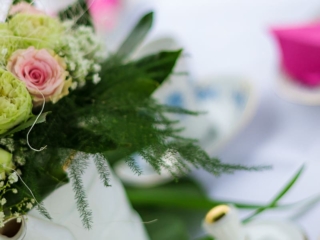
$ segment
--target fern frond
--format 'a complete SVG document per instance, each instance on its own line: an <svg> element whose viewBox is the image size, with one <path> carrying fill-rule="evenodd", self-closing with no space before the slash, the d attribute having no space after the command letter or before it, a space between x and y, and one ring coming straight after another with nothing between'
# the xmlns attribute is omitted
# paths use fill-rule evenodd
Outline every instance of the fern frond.
<svg viewBox="0 0 320 240"><path fill-rule="evenodd" d="M75 193L75 197L77 206L83 225L86 229L90 229L92 225L92 213L89 207L89 205L84 188L82 178L82 176L85 170L88 166L87 156L84 156L80 153L78 153L76 157L75 157L70 165L70 173L69 175L72 183L73 189Z"/></svg>
<svg viewBox="0 0 320 240"><path fill-rule="evenodd" d="M109 182L109 178L110 174L108 170L108 166L107 161L102 154L96 154L92 156L94 161L98 172L101 180L106 188L111 186Z"/></svg>
<svg viewBox="0 0 320 240"><path fill-rule="evenodd" d="M36 208L38 212L46 218L50 220L52 220L52 218L49 213L45 207L43 203L39 203L41 204L38 204Z"/></svg>
<svg viewBox="0 0 320 240"><path fill-rule="evenodd" d="M135 174L140 175L142 174L142 171L140 167L138 166L134 157L130 155L128 155L125 159L125 161L130 168Z"/></svg>

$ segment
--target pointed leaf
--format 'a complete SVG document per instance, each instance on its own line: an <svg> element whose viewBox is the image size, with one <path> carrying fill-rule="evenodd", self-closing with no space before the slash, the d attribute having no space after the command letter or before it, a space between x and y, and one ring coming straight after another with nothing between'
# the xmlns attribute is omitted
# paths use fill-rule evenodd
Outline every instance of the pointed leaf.
<svg viewBox="0 0 320 240"><path fill-rule="evenodd" d="M143 58L134 63L136 67L143 69L144 71L148 76L150 78L156 81L160 84L172 73L174 67L182 52L181 48L180 50L174 51L165 51L152 55Z"/></svg>
<svg viewBox="0 0 320 240"><path fill-rule="evenodd" d="M266 210L272 208L276 206L279 200L281 200L284 195L288 192L300 177L304 170L305 166L303 165L299 170L285 186L276 196L271 202L271 203L264 207L260 208L257 210L251 215L242 221L245 222L245 223L251 221L252 219Z"/></svg>
<svg viewBox="0 0 320 240"><path fill-rule="evenodd" d="M145 15L138 23L120 47L116 55L119 59L124 59L131 55L135 49L139 46L144 39L151 28L153 23L153 12L150 12Z"/></svg>

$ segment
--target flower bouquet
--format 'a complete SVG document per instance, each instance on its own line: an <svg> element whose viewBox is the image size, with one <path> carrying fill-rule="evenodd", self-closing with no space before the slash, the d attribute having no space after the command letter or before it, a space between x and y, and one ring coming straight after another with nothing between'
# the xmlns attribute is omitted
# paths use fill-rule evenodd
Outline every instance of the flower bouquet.
<svg viewBox="0 0 320 240"><path fill-rule="evenodd" d="M164 168L176 177L188 172L194 167L201 167L214 174L241 169L252 169L240 166L224 164L217 159L210 158L197 144L196 140L181 137L177 122L169 119L168 115L173 113L195 115L199 114L185 109L160 104L152 97L153 93L172 72L182 50L160 52L134 61L129 58L134 49L142 42L152 25L153 13L144 15L115 53L109 53L95 33L86 1L80 0L55 16L50 16L37 9L30 3L15 0L4 23L0 23L0 175L0 227L4 227L8 220L22 221L24 215L35 207L45 216L50 219L50 214L41 202L58 188L71 181L74 192L75 200L84 228L90 229L93 222L92 216L83 185L82 176L91 161L96 165L96 173L106 187L110 187L108 162L124 159L136 174L142 173L131 154L139 154L160 174Z"/></svg>

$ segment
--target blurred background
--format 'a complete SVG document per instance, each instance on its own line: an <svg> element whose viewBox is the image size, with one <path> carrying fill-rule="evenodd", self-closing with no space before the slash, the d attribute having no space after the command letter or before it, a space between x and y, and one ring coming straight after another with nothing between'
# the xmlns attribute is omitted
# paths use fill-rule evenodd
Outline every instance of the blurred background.
<svg viewBox="0 0 320 240"><path fill-rule="evenodd" d="M124 6L128 3L126 15L119 19L118 26L125 26L114 30L118 35L112 39L107 37L111 45L116 44L117 40L125 35L126 27L131 27L134 19L147 10L155 10L155 24L147 42L166 37L173 38L184 51L183 59L186 63L190 88L196 89L204 82L211 81L213 85L217 82L218 89L224 87L223 82L227 85L231 82L222 80L231 78L233 82L245 82L252 87L246 93L246 105L243 116L240 112L235 115L228 113L232 107L223 100L213 101L210 108L210 101L195 103L200 109L204 103L209 116L205 121L213 125L225 122L229 124L223 134L231 137L210 153L225 162L249 165L272 165L272 170L260 172L237 172L233 174L214 177L200 170L191 175L200 182L206 193L212 199L224 199L232 201L266 204L282 189L302 165L306 162L306 169L301 178L281 201L284 205L317 196L320 191L319 185L320 175L320 138L319 133L320 107L290 101L279 91L277 83L281 77L280 69L281 53L275 38L271 33L271 29L279 27L293 27L316 22L320 15L320 2L313 0L279 0L275 1L257 0L185 0L135 1L123 2ZM302 227L309 239L318 239L320 235L318 224L320 217L320 205L313 205L310 209L294 207L288 210L268 211L258 218L291 218ZM192 231L201 225L201 211L197 211L199 216L189 215L187 228L193 234L191 240L201 236L201 231ZM147 225L147 229L163 229L158 226L169 220L161 220L161 216L149 213L152 217L143 220L157 218L158 222ZM186 126L201 132L201 125L193 122ZM241 217L249 215L250 210L241 210ZM213 146L224 140L225 136L221 136ZM179 188L183 184L178 182L175 187ZM217 121L218 116L224 116L221 120ZM165 239L184 239L182 238L161 238ZM180 215L173 212L176 217ZM205 206L201 210L205 211Z"/></svg>
<svg viewBox="0 0 320 240"><path fill-rule="evenodd" d="M310 239L320 239L320 204L318 205L320 174L320 135L319 124L320 116L318 78L313 86L306 86L301 79L286 79L290 72L284 73L283 50L278 37L272 29L294 29L316 24L320 16L320 2L315 0L96 0L91 2L93 15L98 31L104 38L110 51L115 50L125 36L143 14L151 10L155 12L155 23L150 35L135 56L140 56L162 49L184 48L183 56L171 78L154 96L163 102L196 110L203 110L208 113L198 119L180 119L183 126L187 128L186 135L198 138L202 146L212 155L227 163L255 166L267 165L272 167L271 171L249 172L242 171L220 176L213 176L201 170L195 170L188 179L182 179L177 183L166 178L147 186L140 183L132 184L135 180L128 175L121 165L115 165L115 171L124 182L130 185L126 187L128 196L133 206L140 214L145 224L151 239L200 239L206 235L201 229L201 223L207 211L218 201L242 202L251 205L266 205L283 189L301 167L305 163L305 170L299 179L279 202L279 204L306 203L293 205L289 208L269 210L256 217L263 219L289 219L295 222ZM320 30L315 30L312 41L302 34L290 35L288 39L297 42L302 41L304 48L299 52L310 51L316 53L320 47ZM247 208L239 210L242 218L249 216L253 210ZM320 59L320 52L313 60L312 65ZM152 175L152 170L145 166L147 174Z"/></svg>
<svg viewBox="0 0 320 240"><path fill-rule="evenodd" d="M320 148L319 126L320 112L319 106L310 106L289 101L278 91L277 82L280 77L280 68L281 54L275 39L271 33L271 29L280 26L295 26L307 24L317 21L320 15L320 1L307 0L280 0L276 1L228 0L224 1L214 0L181 1L177 0L152 1L156 16L156 23L150 39L165 35L173 36L185 50L187 61L192 78L196 83L209 78L215 79L220 76L233 76L240 81L245 78L254 86L256 97L256 107L253 116L234 138L213 154L226 162L250 165L270 165L274 168L270 171L258 172L237 172L232 175L226 175L216 178L202 171L198 171L193 175L202 182L208 195L214 199L228 199L234 201L266 203L272 199L297 171L303 163L307 163L306 170L301 178L287 195L283 198L282 203L291 203L319 194ZM320 205L316 205L311 209L293 209L286 211L270 211L260 216L262 218L292 218L303 228L310 239L319 239L320 233L318 226L320 218ZM218 111L212 108L213 115L221 115L226 109ZM245 216L247 212L243 211L241 216ZM241 124L241 117L236 120Z"/></svg>

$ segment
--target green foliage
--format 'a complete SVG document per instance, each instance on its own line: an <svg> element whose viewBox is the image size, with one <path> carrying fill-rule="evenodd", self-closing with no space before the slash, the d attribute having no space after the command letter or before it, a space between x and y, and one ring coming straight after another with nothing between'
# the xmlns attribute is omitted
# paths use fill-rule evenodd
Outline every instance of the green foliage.
<svg viewBox="0 0 320 240"><path fill-rule="evenodd" d="M199 240L214 240L214 238L207 236L208 237L204 237L200 239L196 239Z"/></svg>
<svg viewBox="0 0 320 240"><path fill-rule="evenodd" d="M216 206L219 201L210 201L206 196L202 188L195 182L191 179L187 178L182 178L177 182L173 182L152 188L142 189L130 187L126 187L127 195L134 209L138 211L144 222L146 222L145 226L148 232L150 239L155 240L160 240L164 239L169 240L186 240L191 239L189 236L201 231L201 223L207 211Z"/></svg>
<svg viewBox="0 0 320 240"><path fill-rule="evenodd" d="M143 58L135 63L136 67L143 69L149 76L151 78L156 81L160 84L169 76L173 69L176 61L180 56L182 52L182 50L177 50L179 51L171 52L162 52L149 56Z"/></svg>
<svg viewBox="0 0 320 240"><path fill-rule="evenodd" d="M250 168L238 165L224 164L217 159L209 157L198 145L196 140L181 137L180 133L184 130L176 127L177 122L169 119L167 113L186 114L195 116L198 114L184 109L159 104L151 95L170 74L177 60L180 56L181 50L169 52L163 52L135 61L122 62L143 39L152 24L152 12L143 17L134 30L124 42L117 54L104 62L100 73L101 81L97 85L90 81L82 88L75 90L55 104L46 104L44 112L53 112L47 116L41 116L41 122L46 118L46 122L36 125L29 136L31 146L38 149L47 145L47 150L36 152L29 149L24 152L27 161L25 166L21 168L25 183L29 186L38 202L42 200L57 188L69 182L65 170L69 169L69 174L75 194L78 209L85 227L89 229L93 220L83 186L82 175L87 166L89 158L93 158L101 179L105 186L109 186L106 160L115 161L123 157L137 175L141 172L131 155L136 152L143 157L159 174L163 168L168 170L175 176L189 172L192 167L202 168L216 175L226 172L230 173L236 170L257 170L262 168L254 167ZM23 184L19 182L19 195L6 196L11 205L25 197L33 197ZM29 129L27 128L14 134L14 139L17 143L21 140L25 140ZM82 15L77 22L84 23L87 19L86 15ZM59 15L62 19L69 18L69 11ZM174 159L170 165L164 160L164 156Z"/></svg>
<svg viewBox="0 0 320 240"><path fill-rule="evenodd" d="M75 193L75 197L77 201L77 207L83 224L86 229L90 229L91 228L92 220L92 213L90 210L88 202L85 194L83 185L82 176L84 172L88 165L88 155L84 154L76 153L75 151L71 153L74 154L72 158L73 158L70 164L70 177L72 181L72 183L73 189Z"/></svg>
<svg viewBox="0 0 320 240"><path fill-rule="evenodd" d="M22 175L23 182L19 181L15 186L18 190L18 194L6 193L5 197L8 202L5 206L5 210L15 205L25 198L33 199L34 196L38 203L42 201L53 191L69 182L67 175L63 170L61 164L61 159L62 155L57 153L54 149L49 149L38 154L31 151L26 152L27 164L21 168L21 172L27 173ZM49 213L46 212L45 207L41 205L37 207L39 211L49 218ZM32 192L31 194L30 189Z"/></svg>
<svg viewBox="0 0 320 240"><path fill-rule="evenodd" d="M35 116L31 118L26 122L22 124L21 124L9 131L4 134L0 135L0 138L3 138L11 135L15 133L23 130L30 127L34 124L37 124L44 123L46 120L47 115L51 113L49 112L48 112L41 114L39 117Z"/></svg>
<svg viewBox="0 0 320 240"><path fill-rule="evenodd" d="M63 11L59 12L59 18L62 20L71 20L73 21L75 25L80 25L93 26L92 20L89 12L87 4L85 0L77 0L77 2L73 4Z"/></svg>
<svg viewBox="0 0 320 240"><path fill-rule="evenodd" d="M204 191L200 186L190 179L179 179L179 181L170 183L165 185L152 188L136 188L126 187L127 196L134 207L141 208L145 207L148 208L159 208L171 210L174 209L188 210L203 211L208 211L212 208L218 205L225 204L231 204L235 206L240 209L257 209L265 206L251 203L246 203L232 202L224 200L213 200L208 197Z"/></svg>
<svg viewBox="0 0 320 240"><path fill-rule="evenodd" d="M141 43L144 39L150 30L152 26L153 22L153 12L150 12L145 15L138 23L133 30L126 39L121 45L116 55L120 59L124 59L130 56L134 51Z"/></svg>
<svg viewBox="0 0 320 240"><path fill-rule="evenodd" d="M107 162L105 158L100 154L95 154L97 155L93 155L92 157L94 161L98 172L101 180L105 187L107 187L111 186L109 182L109 174Z"/></svg>
<svg viewBox="0 0 320 240"><path fill-rule="evenodd" d="M139 211L140 214L146 222L148 219L155 220L145 224L145 227L151 240L189 240L188 231L187 227L185 223L178 214L164 212L160 210L156 210L152 212L147 212Z"/></svg>
<svg viewBox="0 0 320 240"><path fill-rule="evenodd" d="M13 3L13 4L17 4L21 2L26 2L32 4L33 4L34 0L14 0Z"/></svg>
<svg viewBox="0 0 320 240"><path fill-rule="evenodd" d="M266 210L275 207L282 198L294 185L303 173L305 167L303 165L296 174L290 180L284 187L275 197L269 204L256 210L254 213L242 221L245 223L246 223L252 220L252 219Z"/></svg>

